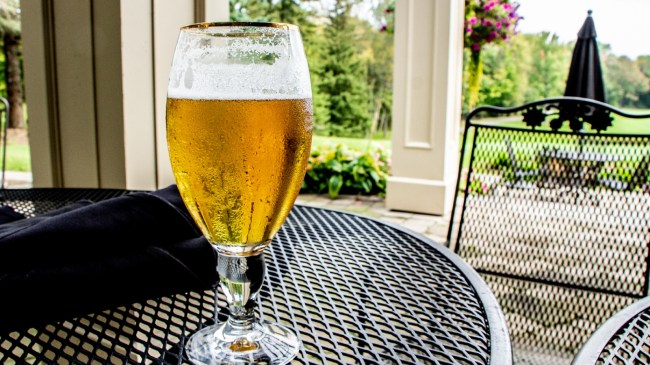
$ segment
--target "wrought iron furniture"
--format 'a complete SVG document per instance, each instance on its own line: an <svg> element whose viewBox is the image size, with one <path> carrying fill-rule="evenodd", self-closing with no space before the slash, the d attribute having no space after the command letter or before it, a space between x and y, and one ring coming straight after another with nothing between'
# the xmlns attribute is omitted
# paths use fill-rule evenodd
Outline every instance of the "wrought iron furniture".
<svg viewBox="0 0 650 365"><path fill-rule="evenodd" d="M590 365L594 364L607 365L623 365L646 364L650 363L650 297L645 297L618 312L597 329L580 350L572 362L573 365Z"/></svg>
<svg viewBox="0 0 650 365"><path fill-rule="evenodd" d="M298 205L293 210L272 244L267 256L268 274L263 293L261 313L298 330L304 346L293 364L397 363L402 364L511 364L511 354L509 336L499 305L481 277L461 259L442 245L400 227L357 215ZM212 322L216 310L220 321L224 318L225 299L208 292L185 292L98 312L56 323L47 323L25 330L0 334L0 363L71 363L124 364L128 363L187 364L182 349L187 336ZM2 204L7 204L28 215L39 214L80 199L99 200L127 193L127 191L62 189L6 189Z"/></svg>
<svg viewBox="0 0 650 365"><path fill-rule="evenodd" d="M612 178L602 178L598 180L598 184L614 190L623 191L632 191L641 185L646 190L648 185L644 186L643 185L647 184L647 179L650 166L650 154L643 157L634 170L634 172L628 181Z"/></svg>
<svg viewBox="0 0 650 365"><path fill-rule="evenodd" d="M629 182L641 160L650 152L650 135L613 133L607 130L615 120L629 119L648 130L650 115L631 115L605 104L588 99L564 97L537 101L514 108L480 107L469 113L466 119L455 198L446 243L481 274L497 297L504 312L512 337L514 363L537 364L568 364L579 348L596 328L617 310L648 294L648 264L650 257L650 195L641 187L647 179L647 171L633 190L621 191L599 184L606 178L614 178ZM527 189L503 181L513 181L506 140L511 141L521 169L544 172L526 177ZM557 167L548 157L571 159L572 168ZM582 193L566 194L567 186Z"/></svg>
<svg viewBox="0 0 650 365"><path fill-rule="evenodd" d="M564 186L564 193L569 192L576 200L580 194L587 196L594 204L599 204L599 199L593 192L591 188L599 182L597 178L605 164L619 160L620 156L616 154L611 154L595 152L587 152L580 150L567 150L554 148L544 150L541 155L543 168L546 172L543 184L545 186L549 186L549 182L559 187Z"/></svg>
<svg viewBox="0 0 650 365"><path fill-rule="evenodd" d="M526 181L532 178L538 178L547 174L544 170L544 165L540 166L540 168L532 169L525 169L518 160L517 155L510 139L506 137L504 140L507 150L508 159L512 170L512 179L503 179L502 181L509 187L519 188L534 187L534 185Z"/></svg>

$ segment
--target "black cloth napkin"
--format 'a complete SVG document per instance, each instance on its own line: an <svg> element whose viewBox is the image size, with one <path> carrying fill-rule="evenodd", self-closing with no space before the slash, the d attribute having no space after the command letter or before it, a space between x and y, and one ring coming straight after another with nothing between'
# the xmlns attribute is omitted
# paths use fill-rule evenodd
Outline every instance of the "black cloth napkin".
<svg viewBox="0 0 650 365"><path fill-rule="evenodd" d="M95 203L83 201L43 215L26 219L8 207L0 209L0 333L20 329L160 296L181 292L213 288L218 278L216 272L216 254L208 242L202 236L186 210L175 185L152 192L135 192Z"/></svg>

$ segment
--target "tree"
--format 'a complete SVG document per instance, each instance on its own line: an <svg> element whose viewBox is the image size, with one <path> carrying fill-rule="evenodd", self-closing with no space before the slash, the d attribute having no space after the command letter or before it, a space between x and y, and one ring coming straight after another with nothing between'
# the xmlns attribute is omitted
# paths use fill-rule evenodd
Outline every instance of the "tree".
<svg viewBox="0 0 650 365"><path fill-rule="evenodd" d="M24 128L25 126L22 107L23 99L21 70L20 57L21 42L20 17L20 5L19 0L0 0L0 34L2 41L5 60L5 80L7 87L7 98L9 102L11 111L9 117L9 128Z"/></svg>
<svg viewBox="0 0 650 365"><path fill-rule="evenodd" d="M323 33L324 25L317 25L312 19L315 15L314 11L303 5L312 3L318 0L237 0L230 0L230 21L257 21L290 23L299 25L307 59L309 64L312 89L312 100L315 118L319 120L329 120L329 101L326 96L318 91L316 85L320 84L320 77L316 70L320 68Z"/></svg>
<svg viewBox="0 0 650 365"><path fill-rule="evenodd" d="M325 29L324 34L325 38L321 55L321 63L316 71L318 75L318 82L315 86L316 90L324 95L325 101L320 107L326 108L327 115L321 115L315 114L316 126L320 132L332 136L364 137L369 131L370 124L369 92L367 82L367 69L360 56L357 47L358 41L355 29L350 22L350 10L355 1L351 0L337 0L329 13L329 24Z"/></svg>
<svg viewBox="0 0 650 365"><path fill-rule="evenodd" d="M251 21L271 21L269 17L267 16L270 4L270 1L264 0L229 0L230 18L231 21L238 21L242 22Z"/></svg>
<svg viewBox="0 0 650 365"><path fill-rule="evenodd" d="M607 54L604 58L605 67L604 72L606 91L610 104L614 104L623 107L636 107L640 106L640 96L649 92L650 80L639 67L639 63L633 61L625 56L616 56L612 54Z"/></svg>
<svg viewBox="0 0 650 365"><path fill-rule="evenodd" d="M519 73L515 61L515 52L513 52L513 47L502 47L492 46L485 48L482 52L482 61L484 64L484 72L481 83L479 97L477 101L481 104L498 105L515 105L523 102L523 96L520 92L519 87L522 83L523 74Z"/></svg>
<svg viewBox="0 0 650 365"><path fill-rule="evenodd" d="M528 78L528 87L525 91L526 102L544 98L562 96L565 89L567 76L571 59L571 54L573 47L561 44L557 35L547 32L542 32L535 34L528 34L520 36L515 43L521 44L525 41L528 45L527 50L519 54L523 57L527 56L528 60L527 64L529 67L525 72Z"/></svg>
<svg viewBox="0 0 650 365"><path fill-rule="evenodd" d="M362 39L366 40L365 49L363 56L367 65L368 81L370 88L370 101L372 117L370 131L372 136L377 130L381 129L385 132L391 127L392 119L393 53L394 39L392 30L394 22L395 0L383 0L378 3L373 12L375 22L383 25L379 32L369 22L363 22L359 27L363 32Z"/></svg>
<svg viewBox="0 0 650 365"><path fill-rule="evenodd" d="M639 68L644 75L648 83L650 88L650 55L643 55L645 56L640 56L635 60ZM650 90L644 92L639 95L639 107L650 108Z"/></svg>
<svg viewBox="0 0 650 365"><path fill-rule="evenodd" d="M645 56L640 56L636 59L639 69L643 72L646 77L650 78L650 55L643 55Z"/></svg>
<svg viewBox="0 0 650 365"><path fill-rule="evenodd" d="M516 28L521 17L517 14L518 4L509 0L465 0L465 34L464 47L470 51L468 67L468 77L467 102L470 110L474 108L478 102L481 79L483 72L483 63L481 59L481 51L484 46L492 44L499 44L508 41L516 34Z"/></svg>
<svg viewBox="0 0 650 365"><path fill-rule="evenodd" d="M297 24L302 28L307 25L314 26L310 19L314 13L303 5L320 1L318 0L229 0L230 12L230 19L233 21L256 21L279 22Z"/></svg>

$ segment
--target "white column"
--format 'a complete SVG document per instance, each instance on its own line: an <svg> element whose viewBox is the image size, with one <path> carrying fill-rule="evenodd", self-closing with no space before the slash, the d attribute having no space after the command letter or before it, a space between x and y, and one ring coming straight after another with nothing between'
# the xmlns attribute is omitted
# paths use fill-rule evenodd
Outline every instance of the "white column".
<svg viewBox="0 0 650 365"><path fill-rule="evenodd" d="M23 1L21 5L21 18L22 24L30 24L30 27L22 26L23 60L23 74L25 86L25 95L29 112L28 123L33 181L35 186L56 186L60 184L59 168L55 154L57 148L58 138L52 135L57 119L53 101L50 96L57 93L53 90L53 48L47 45L52 44L50 28L51 21L48 15L52 13L46 7L45 1Z"/></svg>
<svg viewBox="0 0 650 365"><path fill-rule="evenodd" d="M123 110L122 123L125 159L123 159L125 175L125 184L128 188L135 189L151 190L156 188L156 142L155 83L153 28L154 26L153 2L147 1L123 1L120 8L121 28L120 43L122 47L120 59L123 100ZM180 18L185 18L190 11L188 4L179 7Z"/></svg>
<svg viewBox="0 0 650 365"><path fill-rule="evenodd" d="M393 104L392 175L388 181L386 203L388 209L439 215L445 215L450 209L454 191L457 167L461 105L464 3L459 0L398 0L397 4L394 39L395 45Z"/></svg>
<svg viewBox="0 0 650 365"><path fill-rule="evenodd" d="M166 86L174 46L181 26L201 21L224 21L229 19L228 0L159 0L141 1L44 0L21 2L23 29L24 70L34 186L93 187L143 189L157 189L173 182L168 160L164 130Z"/></svg>
<svg viewBox="0 0 650 365"><path fill-rule="evenodd" d="M215 21L229 21L229 0L185 0L186 6L179 6L178 0L171 2L167 0L153 0L156 10L153 21L153 48L154 52L152 60L154 93L153 98L155 118L155 148L156 184L159 189L174 182L168 155L165 132L165 108L168 77L172 58L180 27L196 22ZM137 161L140 150L137 134L131 143L126 145L133 148L133 158L127 158L127 170L133 172L134 180L138 180L136 175L140 173L139 166L129 166L130 162ZM131 101L138 100L135 94ZM125 119L125 125L129 122Z"/></svg>

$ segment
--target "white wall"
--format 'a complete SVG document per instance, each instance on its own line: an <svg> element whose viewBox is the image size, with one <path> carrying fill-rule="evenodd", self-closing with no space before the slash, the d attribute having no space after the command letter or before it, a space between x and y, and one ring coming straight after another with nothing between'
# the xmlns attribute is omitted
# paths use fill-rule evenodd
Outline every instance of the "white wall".
<svg viewBox="0 0 650 365"><path fill-rule="evenodd" d="M108 1L76 0L50 1L22 1L22 11L25 90L29 115L29 132L34 186L91 187L143 189L157 189L173 182L167 155L164 129L166 85L171 58L179 29L183 25L204 21L223 21L228 19L228 0L135 0Z"/></svg>

